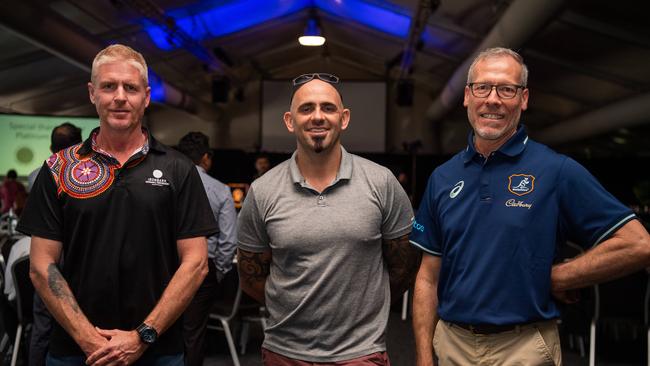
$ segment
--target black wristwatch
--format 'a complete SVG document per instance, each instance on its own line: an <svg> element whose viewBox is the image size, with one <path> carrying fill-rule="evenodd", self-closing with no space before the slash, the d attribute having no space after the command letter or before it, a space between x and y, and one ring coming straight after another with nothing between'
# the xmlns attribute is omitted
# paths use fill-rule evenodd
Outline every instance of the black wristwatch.
<svg viewBox="0 0 650 366"><path fill-rule="evenodd" d="M141 340L146 344L150 345L154 343L157 339L158 335L157 331L152 327L144 323L143 323L136 328Z"/></svg>

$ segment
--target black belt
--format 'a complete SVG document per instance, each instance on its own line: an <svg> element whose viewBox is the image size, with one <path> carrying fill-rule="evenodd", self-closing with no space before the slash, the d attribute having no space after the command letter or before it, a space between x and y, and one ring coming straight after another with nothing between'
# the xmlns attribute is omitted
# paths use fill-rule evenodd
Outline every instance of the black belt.
<svg viewBox="0 0 650 366"><path fill-rule="evenodd" d="M510 331L520 328L520 327L531 323L520 324L500 325L485 324L475 325L459 323L452 323L448 323L453 326L456 326L469 331L475 334L482 334L484 335L489 334L493 334Z"/></svg>

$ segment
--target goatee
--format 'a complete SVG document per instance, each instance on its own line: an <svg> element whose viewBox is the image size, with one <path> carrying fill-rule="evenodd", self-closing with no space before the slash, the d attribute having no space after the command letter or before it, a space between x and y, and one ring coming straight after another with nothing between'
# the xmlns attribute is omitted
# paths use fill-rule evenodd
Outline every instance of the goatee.
<svg viewBox="0 0 650 366"><path fill-rule="evenodd" d="M323 142L323 138L318 137L313 139L314 141L314 149L315 153L321 153L324 149Z"/></svg>

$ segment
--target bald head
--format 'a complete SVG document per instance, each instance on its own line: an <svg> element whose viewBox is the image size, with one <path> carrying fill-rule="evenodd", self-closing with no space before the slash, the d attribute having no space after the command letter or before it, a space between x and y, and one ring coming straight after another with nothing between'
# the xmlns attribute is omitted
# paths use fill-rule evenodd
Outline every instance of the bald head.
<svg viewBox="0 0 650 366"><path fill-rule="evenodd" d="M342 102L342 97L341 93L339 89L340 84L340 80L337 76L330 74L325 74L314 73L310 74L304 74L298 77L293 80L293 86L290 101L290 105L293 101L294 97L298 90L299 90L304 86L315 80L319 81L324 82L332 86L336 91ZM304 83L300 83L296 85L296 80L305 76L311 76L308 82ZM316 75L325 75L333 80L323 79Z"/></svg>
<svg viewBox="0 0 650 366"><path fill-rule="evenodd" d="M327 100L330 102L335 104L338 108L343 109L342 97L338 89L333 84L317 79L315 79L295 87L291 99L290 110L293 111L305 102L319 100Z"/></svg>

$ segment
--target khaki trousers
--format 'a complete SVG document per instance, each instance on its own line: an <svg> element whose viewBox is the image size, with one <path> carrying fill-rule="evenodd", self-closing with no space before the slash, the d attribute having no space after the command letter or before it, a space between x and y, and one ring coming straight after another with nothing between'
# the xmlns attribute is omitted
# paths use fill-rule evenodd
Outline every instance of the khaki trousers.
<svg viewBox="0 0 650 366"><path fill-rule="evenodd" d="M515 330L492 334L478 334L441 320L437 324L433 341L434 351L438 358L438 366L444 366L487 365L520 366L562 365L559 334L555 320L545 321L527 324L516 328Z"/></svg>

